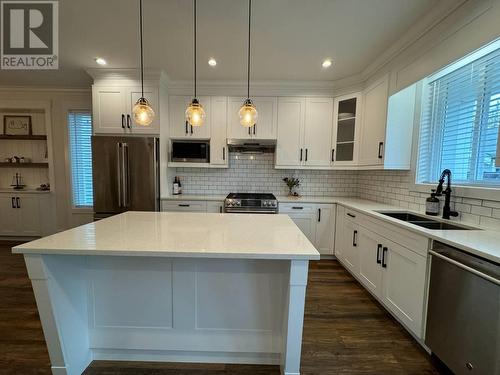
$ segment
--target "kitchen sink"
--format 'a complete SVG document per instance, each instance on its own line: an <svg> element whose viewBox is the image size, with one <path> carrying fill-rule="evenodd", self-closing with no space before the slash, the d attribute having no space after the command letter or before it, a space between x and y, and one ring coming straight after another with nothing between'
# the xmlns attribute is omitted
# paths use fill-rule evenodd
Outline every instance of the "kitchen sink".
<svg viewBox="0 0 500 375"><path fill-rule="evenodd" d="M403 211L393 212L378 211L380 214L391 217L398 220L404 221L417 226L432 230L471 230L478 229L471 227L435 220L425 216Z"/></svg>

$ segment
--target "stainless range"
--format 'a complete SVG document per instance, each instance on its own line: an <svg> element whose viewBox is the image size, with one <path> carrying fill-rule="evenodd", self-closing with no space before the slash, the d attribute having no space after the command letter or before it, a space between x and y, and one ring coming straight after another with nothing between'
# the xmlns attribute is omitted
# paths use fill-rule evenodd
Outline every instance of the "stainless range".
<svg viewBox="0 0 500 375"><path fill-rule="evenodd" d="M224 202L224 211L228 213L247 213L270 214L276 214L278 211L278 202L276 198L273 194L251 193L230 193L226 198Z"/></svg>

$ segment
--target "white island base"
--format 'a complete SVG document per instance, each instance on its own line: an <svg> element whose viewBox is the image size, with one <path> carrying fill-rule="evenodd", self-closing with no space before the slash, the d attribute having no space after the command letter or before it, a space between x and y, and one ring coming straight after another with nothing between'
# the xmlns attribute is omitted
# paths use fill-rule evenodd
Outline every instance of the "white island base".
<svg viewBox="0 0 500 375"><path fill-rule="evenodd" d="M315 254L293 259L273 259L255 254L244 256L240 250L237 258L227 259L219 255L212 257L206 253L201 257L178 253L172 256L127 255L123 249L121 255L108 255L114 251L103 251L103 255L90 255L83 249L35 249L27 244L13 250L24 254L27 268L33 286L54 375L77 375L82 373L93 360L109 360L262 364L281 365L282 374L299 375L304 308L309 259L318 258ZM98 223L88 224L96 227L111 219Z"/></svg>

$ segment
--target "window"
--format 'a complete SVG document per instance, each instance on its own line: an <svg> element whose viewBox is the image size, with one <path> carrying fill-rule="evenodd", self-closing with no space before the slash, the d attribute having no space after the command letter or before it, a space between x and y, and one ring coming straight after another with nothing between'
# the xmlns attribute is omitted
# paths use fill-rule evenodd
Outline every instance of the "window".
<svg viewBox="0 0 500 375"><path fill-rule="evenodd" d="M467 63L453 70L447 69L445 73L439 73L427 80L423 102L424 108L421 122L417 169L417 183L436 183L443 169L448 169L452 171L455 184L479 186L500 186L500 169L496 161L500 119L500 49L498 48L474 59L468 58Z"/></svg>
<svg viewBox="0 0 500 375"><path fill-rule="evenodd" d="M92 134L92 121L90 112L84 111L69 111L68 116L69 144L69 149L71 168L72 198L73 206L77 208L89 208L93 206L92 164L91 136Z"/></svg>

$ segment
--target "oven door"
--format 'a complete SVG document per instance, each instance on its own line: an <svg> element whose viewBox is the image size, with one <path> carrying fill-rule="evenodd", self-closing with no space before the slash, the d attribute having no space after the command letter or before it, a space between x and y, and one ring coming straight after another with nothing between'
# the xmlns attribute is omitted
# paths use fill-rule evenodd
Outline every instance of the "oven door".
<svg viewBox="0 0 500 375"><path fill-rule="evenodd" d="M210 163L209 156L210 153L209 148L209 142L191 141L172 141L172 152L171 161L174 162L204 163Z"/></svg>
<svg viewBox="0 0 500 375"><path fill-rule="evenodd" d="M276 210L267 209L263 209L247 207L227 207L223 210L227 213L236 213L257 214L276 214Z"/></svg>

